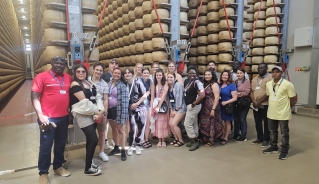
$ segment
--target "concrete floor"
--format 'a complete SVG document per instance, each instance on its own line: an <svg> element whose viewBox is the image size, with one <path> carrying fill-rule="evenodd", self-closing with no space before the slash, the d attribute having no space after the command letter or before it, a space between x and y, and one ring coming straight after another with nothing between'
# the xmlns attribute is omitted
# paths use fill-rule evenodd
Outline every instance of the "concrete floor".
<svg viewBox="0 0 319 184"><path fill-rule="evenodd" d="M264 184L297 184L301 183L306 184L314 184L319 183L319 160L318 156L319 152L319 144L317 144L319 137L319 124L318 119L294 115L290 123L290 141L291 147L288 160L278 160L278 154L263 155L261 145L251 145L251 143L256 137L252 112L250 112L247 118L248 122L248 141L243 143L237 143L231 140L226 146L217 145L210 147L201 146L197 151L189 152L185 146L178 148L170 146L166 148L157 148L155 139L153 142L153 147L142 151L142 155L138 156L135 153L124 162L120 160L120 155L112 156L108 162L104 163L97 157L93 160L98 164L102 166L103 172L100 176L87 176L83 175L85 150L83 149L68 152L69 169L72 174L69 178L54 176L51 167L49 176L51 184L75 183L79 184L96 183L119 184L126 183L135 184L153 183L151 184L176 183L184 183L186 184L197 183L257 184L255 183ZM39 142L39 134L38 127L34 120L29 121L35 117L29 117L28 122L7 124L1 118L6 116L4 109L0 114L0 171L31 166L35 166L37 162ZM38 183L37 169L31 169L26 171L0 176L0 183L13 184L21 184ZM6 108L11 109L18 105L10 101ZM29 98L29 94L24 94L27 96L20 96L20 98ZM23 121L17 119L9 121Z"/></svg>

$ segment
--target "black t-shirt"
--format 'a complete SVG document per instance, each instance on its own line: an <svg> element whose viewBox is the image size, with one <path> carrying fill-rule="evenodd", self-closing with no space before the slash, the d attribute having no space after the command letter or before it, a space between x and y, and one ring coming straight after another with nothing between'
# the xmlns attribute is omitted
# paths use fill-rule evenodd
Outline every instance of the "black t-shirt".
<svg viewBox="0 0 319 184"><path fill-rule="evenodd" d="M201 82L197 79L191 81L188 79L187 78L184 82L185 89L184 87L185 92L184 96L185 104L187 105L191 104L195 101L196 101L198 93L197 92L201 90L203 90L203 86L202 82Z"/></svg>
<svg viewBox="0 0 319 184"><path fill-rule="evenodd" d="M104 81L108 83L110 80L112 76L110 72L107 72L103 73L101 77Z"/></svg>
<svg viewBox="0 0 319 184"><path fill-rule="evenodd" d="M88 89L84 88L84 89L80 86L76 85L70 88L70 102L71 106L76 103L80 101L78 99L74 94L80 91L83 91L86 98L90 100L92 103L96 103L95 96L96 98L96 89L94 85L92 89Z"/></svg>

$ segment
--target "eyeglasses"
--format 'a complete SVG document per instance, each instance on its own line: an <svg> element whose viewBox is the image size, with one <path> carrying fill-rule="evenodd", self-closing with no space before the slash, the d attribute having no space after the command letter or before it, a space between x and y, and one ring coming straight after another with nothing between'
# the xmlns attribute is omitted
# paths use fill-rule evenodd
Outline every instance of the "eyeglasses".
<svg viewBox="0 0 319 184"><path fill-rule="evenodd" d="M66 59L63 57L58 56L54 56L53 59L54 60L56 61L57 60L65 61Z"/></svg>
<svg viewBox="0 0 319 184"><path fill-rule="evenodd" d="M196 73L188 73L188 75L196 75Z"/></svg>
<svg viewBox="0 0 319 184"><path fill-rule="evenodd" d="M83 73L83 74L87 72L84 70L76 70L76 73L80 73L78 74Z"/></svg>

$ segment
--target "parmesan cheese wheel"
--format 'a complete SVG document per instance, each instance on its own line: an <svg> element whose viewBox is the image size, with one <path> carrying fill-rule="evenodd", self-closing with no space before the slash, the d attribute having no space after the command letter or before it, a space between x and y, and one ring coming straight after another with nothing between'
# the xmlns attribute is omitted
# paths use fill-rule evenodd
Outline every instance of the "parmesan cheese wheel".
<svg viewBox="0 0 319 184"><path fill-rule="evenodd" d="M218 44L218 51L231 51L232 49L232 43L230 42L222 42Z"/></svg>
<svg viewBox="0 0 319 184"><path fill-rule="evenodd" d="M258 19L262 19L266 18L266 11L261 11L260 10ZM258 11L254 13L254 19L256 19L258 14Z"/></svg>
<svg viewBox="0 0 319 184"><path fill-rule="evenodd" d="M250 31L246 32L245 33L246 37L250 39L250 38L252 34L252 32Z"/></svg>
<svg viewBox="0 0 319 184"><path fill-rule="evenodd" d="M247 12L251 12L254 11L254 5L247 5L245 6L250 7L246 9Z"/></svg>
<svg viewBox="0 0 319 184"><path fill-rule="evenodd" d="M181 25L180 28L180 34L189 34L188 31L187 26L185 26Z"/></svg>
<svg viewBox="0 0 319 184"><path fill-rule="evenodd" d="M110 15L112 11L113 13L113 8L111 4L109 4L107 10L108 8L108 12L110 12Z"/></svg>
<svg viewBox="0 0 319 184"><path fill-rule="evenodd" d="M131 22L135 20L136 18L134 11L129 11L128 14L129 21L131 21Z"/></svg>
<svg viewBox="0 0 319 184"><path fill-rule="evenodd" d="M227 21L225 20L220 20L219 24L219 28L221 29L224 28L228 28ZM228 20L229 26L229 27L233 27L234 25L234 21L233 20Z"/></svg>
<svg viewBox="0 0 319 184"><path fill-rule="evenodd" d="M218 62L218 55L208 55L207 58L207 62L209 62L213 61Z"/></svg>
<svg viewBox="0 0 319 184"><path fill-rule="evenodd" d="M144 39L143 34L143 30L136 30L135 33L135 40L138 41L143 41Z"/></svg>
<svg viewBox="0 0 319 184"><path fill-rule="evenodd" d="M118 39L115 39L114 42L114 46L115 48L119 48L119 44Z"/></svg>
<svg viewBox="0 0 319 184"><path fill-rule="evenodd" d="M252 57L247 57L245 63L247 64L251 64L252 62Z"/></svg>
<svg viewBox="0 0 319 184"><path fill-rule="evenodd" d="M195 65L197 62L197 57L189 57L188 59L190 64L191 64Z"/></svg>
<svg viewBox="0 0 319 184"><path fill-rule="evenodd" d="M144 29L143 19L135 19L134 24L135 22L135 27L137 30L141 30Z"/></svg>
<svg viewBox="0 0 319 184"><path fill-rule="evenodd" d="M129 25L129 29L131 33L136 31L135 24L134 22L130 22Z"/></svg>
<svg viewBox="0 0 319 184"><path fill-rule="evenodd" d="M144 51L152 51L153 49L152 44L152 40L147 40L143 42L143 47Z"/></svg>
<svg viewBox="0 0 319 184"><path fill-rule="evenodd" d="M130 56L125 56L124 59L124 65L130 65Z"/></svg>
<svg viewBox="0 0 319 184"><path fill-rule="evenodd" d="M258 64L263 63L263 61L264 57L262 56L256 56L252 57L252 64Z"/></svg>
<svg viewBox="0 0 319 184"><path fill-rule="evenodd" d="M160 18L169 18L170 16L169 11L165 9L157 9L158 15ZM152 20L154 23L158 22L158 21L155 10L152 10L151 12L151 16Z"/></svg>
<svg viewBox="0 0 319 184"><path fill-rule="evenodd" d="M197 46L197 38L191 38L191 46Z"/></svg>
<svg viewBox="0 0 319 184"><path fill-rule="evenodd" d="M266 36L273 35L277 35L278 34L277 29L277 27L275 26L271 27L267 27L265 30L265 32Z"/></svg>
<svg viewBox="0 0 319 184"><path fill-rule="evenodd" d="M143 14L143 11L142 6L136 6L134 10L135 17L138 18L142 18Z"/></svg>
<svg viewBox="0 0 319 184"><path fill-rule="evenodd" d="M251 67L251 71L254 72L258 72L258 65L252 65Z"/></svg>
<svg viewBox="0 0 319 184"><path fill-rule="evenodd" d="M264 28L266 26L265 21L266 20L259 20L257 21L258 22L254 21L254 25L257 25L255 27L257 28L255 29L260 28Z"/></svg>
<svg viewBox="0 0 319 184"><path fill-rule="evenodd" d="M130 29L129 25L123 25L123 33L124 35L128 35L130 33Z"/></svg>
<svg viewBox="0 0 319 184"><path fill-rule="evenodd" d="M218 56L218 62L227 62L232 61L233 58L231 54L229 53L220 53Z"/></svg>
<svg viewBox="0 0 319 184"><path fill-rule="evenodd" d="M266 12L266 16L270 16L275 15L275 11L276 8L276 13L277 15L281 13L281 8L279 7L275 7L275 10L274 8L274 7L269 7L271 8L267 8Z"/></svg>
<svg viewBox="0 0 319 184"><path fill-rule="evenodd" d="M266 19L265 25L268 26L276 25L276 18L274 17L270 17ZM280 23L280 19L281 18L277 17L277 22Z"/></svg>
<svg viewBox="0 0 319 184"><path fill-rule="evenodd" d="M166 64L160 64L159 67L161 69L165 72L163 73L167 73L167 69L168 69Z"/></svg>
<svg viewBox="0 0 319 184"><path fill-rule="evenodd" d="M197 59L197 63L200 64L206 64L206 58L207 60L206 56L198 56Z"/></svg>
<svg viewBox="0 0 319 184"><path fill-rule="evenodd" d="M244 70L247 72L250 72L251 70L251 66L245 66Z"/></svg>
<svg viewBox="0 0 319 184"><path fill-rule="evenodd" d="M276 55L266 55L264 58L264 62L267 63L277 63L278 61L278 56Z"/></svg>
<svg viewBox="0 0 319 184"><path fill-rule="evenodd" d="M204 35L207 35L208 34L207 29L207 27L205 26L199 26L198 28L197 26L196 33L198 36Z"/></svg>
<svg viewBox="0 0 319 184"><path fill-rule="evenodd" d="M159 23L153 23L151 29L152 27L152 32L153 36L158 36L162 35L162 32L161 32ZM166 32L168 32L169 28L168 30L168 25L164 23L161 23L164 34Z"/></svg>
<svg viewBox="0 0 319 184"><path fill-rule="evenodd" d="M110 40L114 40L115 39L114 32L112 32L108 35L110 35Z"/></svg>
<svg viewBox="0 0 319 184"><path fill-rule="evenodd" d="M253 46L261 46L265 45L265 39L263 38L256 38L254 39L253 40Z"/></svg>
<svg viewBox="0 0 319 184"><path fill-rule="evenodd" d="M110 50L109 53L110 57L113 58L115 57L115 53L114 50Z"/></svg>
<svg viewBox="0 0 319 184"><path fill-rule="evenodd" d="M206 48L207 50L206 46L198 46L197 48L197 52L195 53L200 54L207 54L207 52Z"/></svg>
<svg viewBox="0 0 319 184"><path fill-rule="evenodd" d="M66 22L66 18L65 13L60 11L54 10L45 10L43 13L43 23L42 23L44 27L42 28L48 28L50 23L53 21L62 22Z"/></svg>
<svg viewBox="0 0 319 184"><path fill-rule="evenodd" d="M207 45L206 50L207 50L207 54L213 54L218 53L218 45L216 44L212 44L214 45Z"/></svg>
<svg viewBox="0 0 319 184"><path fill-rule="evenodd" d="M135 33L130 33L129 36L130 43L132 44L136 42L135 35Z"/></svg>
<svg viewBox="0 0 319 184"><path fill-rule="evenodd" d="M206 42L211 43L215 43L219 41L219 35L217 34L209 34L207 38L209 40Z"/></svg>
<svg viewBox="0 0 319 184"><path fill-rule="evenodd" d="M225 4L226 5L235 3L235 0L219 0L219 6L223 6Z"/></svg>
<svg viewBox="0 0 319 184"><path fill-rule="evenodd" d="M266 37L265 40L265 44L267 45L278 44L279 42L278 37L274 36L270 36L272 37Z"/></svg>
<svg viewBox="0 0 319 184"><path fill-rule="evenodd" d="M197 53L197 48L196 47L194 48L193 46L191 49L190 47L189 54L190 55L196 55Z"/></svg>
<svg viewBox="0 0 319 184"><path fill-rule="evenodd" d="M272 6L273 4L273 0L267 0L266 6ZM281 0L276 0L274 1L276 6L276 4L279 4L281 3Z"/></svg>
<svg viewBox="0 0 319 184"><path fill-rule="evenodd" d="M122 17L123 14L122 7L118 7L117 10L117 12L118 18Z"/></svg>
<svg viewBox="0 0 319 184"><path fill-rule="evenodd" d="M67 49L66 47L56 46L47 46L43 52L42 56L41 57L42 62L46 64L49 64L54 56L60 56L66 58L67 53Z"/></svg>
<svg viewBox="0 0 319 184"><path fill-rule="evenodd" d="M272 69L276 66L278 65L272 64L268 64L268 68L267 72L272 72Z"/></svg>
<svg viewBox="0 0 319 184"><path fill-rule="evenodd" d="M135 0L128 0L128 5L130 10L134 10L135 6Z"/></svg>
<svg viewBox="0 0 319 184"><path fill-rule="evenodd" d="M152 48L154 49L158 49L165 48L165 43L164 38L152 38Z"/></svg>
<svg viewBox="0 0 319 184"><path fill-rule="evenodd" d="M118 19L117 10L114 10L112 14L113 14L114 20L117 20Z"/></svg>
<svg viewBox="0 0 319 184"><path fill-rule="evenodd" d="M222 31L220 32L219 33L219 40L230 40L230 37L233 38L233 32L231 31L229 35L229 31Z"/></svg>
<svg viewBox="0 0 319 184"><path fill-rule="evenodd" d="M265 29L257 29L255 30L254 31L254 36L253 34L254 39L256 37L261 37L265 36Z"/></svg>
<svg viewBox="0 0 319 184"><path fill-rule="evenodd" d="M186 12L180 12L180 20L183 21L188 21L188 16Z"/></svg>
<svg viewBox="0 0 319 184"><path fill-rule="evenodd" d="M151 64L153 62L152 53L144 53L144 57L143 60L144 58L144 63L142 64Z"/></svg>
<svg viewBox="0 0 319 184"><path fill-rule="evenodd" d="M144 54L139 54L137 55L136 55L135 60L136 64L138 61L140 63L144 63Z"/></svg>
<svg viewBox="0 0 319 184"><path fill-rule="evenodd" d="M218 11L220 9L219 6L219 2L217 1L212 1L208 3L207 7L208 11Z"/></svg>
<svg viewBox="0 0 319 184"><path fill-rule="evenodd" d="M228 16L233 15L235 14L235 10L232 8L227 7L226 10L226 12ZM220 17L225 17L225 12L223 8L219 10L219 17L222 18Z"/></svg>
<svg viewBox="0 0 319 184"><path fill-rule="evenodd" d="M152 2L150 1L144 1L142 5L142 9L144 14L150 14L153 9Z"/></svg>
<svg viewBox="0 0 319 184"><path fill-rule="evenodd" d="M129 48L130 54L135 54L136 52L135 48L135 44L131 44L133 45L129 45Z"/></svg>
<svg viewBox="0 0 319 184"><path fill-rule="evenodd" d="M206 25L205 26L207 25L207 16L206 15L204 16L199 16L198 19L197 25L200 26Z"/></svg>
<svg viewBox="0 0 319 184"><path fill-rule="evenodd" d="M263 55L264 53L264 48L253 48L252 50L252 54L255 55Z"/></svg>
<svg viewBox="0 0 319 184"><path fill-rule="evenodd" d="M122 8L123 14L127 14L129 12L129 8L127 3L123 3L122 6Z"/></svg>
<svg viewBox="0 0 319 184"><path fill-rule="evenodd" d="M124 35L123 28L122 27L118 29L118 33L119 37L123 37Z"/></svg>
<svg viewBox="0 0 319 184"><path fill-rule="evenodd" d="M117 39L119 37L118 32L118 30L114 30L114 38Z"/></svg>
<svg viewBox="0 0 319 184"><path fill-rule="evenodd" d="M124 18L120 17L118 19L118 24L119 28L123 26L123 19Z"/></svg>
<svg viewBox="0 0 319 184"><path fill-rule="evenodd" d="M126 55L130 55L130 53L129 46L124 46L124 54Z"/></svg>
<svg viewBox="0 0 319 184"><path fill-rule="evenodd" d="M197 37L197 44L200 45L207 45L207 36L201 36Z"/></svg>
<svg viewBox="0 0 319 184"><path fill-rule="evenodd" d="M114 10L118 8L117 3L117 1L113 1L112 4L112 6Z"/></svg>
<svg viewBox="0 0 319 184"><path fill-rule="evenodd" d="M278 46L268 46L264 48L264 53L267 54L278 54L278 49L279 51Z"/></svg>
<svg viewBox="0 0 319 184"><path fill-rule="evenodd" d="M190 0L188 5L190 8L197 9L199 6L200 1L196 0Z"/></svg>
<svg viewBox="0 0 319 184"><path fill-rule="evenodd" d="M119 20L116 20L113 22L114 30L117 30L119 28L118 21Z"/></svg>
<svg viewBox="0 0 319 184"><path fill-rule="evenodd" d="M187 0L180 0L180 6L184 7L188 7L188 3Z"/></svg>
<svg viewBox="0 0 319 184"><path fill-rule="evenodd" d="M44 30L43 41L46 44L44 45L49 45L50 43L50 41L55 40L63 40L63 41L67 40L67 35L66 30L62 29L52 28L48 28Z"/></svg>
<svg viewBox="0 0 319 184"><path fill-rule="evenodd" d="M265 9L266 7L266 2L262 1L260 2L256 2L254 6L254 10L258 11L260 7L260 9Z"/></svg>
<svg viewBox="0 0 319 184"><path fill-rule="evenodd" d="M207 15L207 21L210 22L214 22L219 20L219 13L217 12L209 12Z"/></svg>
<svg viewBox="0 0 319 184"><path fill-rule="evenodd" d="M152 31L151 27L147 27L149 28L144 28L143 31L143 36L145 39L149 39L153 37L152 32Z"/></svg>
<svg viewBox="0 0 319 184"><path fill-rule="evenodd" d="M225 70L232 70L232 66L228 64L218 64L217 67L217 72L221 72L220 73L224 71Z"/></svg>
<svg viewBox="0 0 319 184"><path fill-rule="evenodd" d="M207 66L205 65L198 65L197 70L198 70L198 74L203 75L205 72L207 68Z"/></svg>
<svg viewBox="0 0 319 184"><path fill-rule="evenodd" d="M245 18L247 18L249 20L254 20L254 13L247 13Z"/></svg>
<svg viewBox="0 0 319 184"><path fill-rule="evenodd" d="M136 60L136 55L131 55L130 58L130 64L134 64L137 63Z"/></svg>
<svg viewBox="0 0 319 184"><path fill-rule="evenodd" d="M153 61L157 61L157 62L165 60L168 60L168 54L164 51L154 51L156 52L152 52L152 55Z"/></svg>
<svg viewBox="0 0 319 184"><path fill-rule="evenodd" d="M207 32L210 33L218 32L219 30L219 23L211 23L207 25Z"/></svg>
<svg viewBox="0 0 319 184"><path fill-rule="evenodd" d="M139 6L142 5L143 1L144 0L134 0L135 4L135 6Z"/></svg>

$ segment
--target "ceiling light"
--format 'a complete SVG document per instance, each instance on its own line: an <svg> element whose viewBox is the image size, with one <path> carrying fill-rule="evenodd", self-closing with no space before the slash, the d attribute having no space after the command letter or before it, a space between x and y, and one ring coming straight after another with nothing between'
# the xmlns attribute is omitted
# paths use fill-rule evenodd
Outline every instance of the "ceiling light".
<svg viewBox="0 0 319 184"><path fill-rule="evenodd" d="M24 27L24 29L27 29L27 27Z"/></svg>
<svg viewBox="0 0 319 184"><path fill-rule="evenodd" d="M20 4L23 4L23 0L20 0Z"/></svg>
<svg viewBox="0 0 319 184"><path fill-rule="evenodd" d="M25 34L25 36L30 36L27 34Z"/></svg>
<svg viewBox="0 0 319 184"><path fill-rule="evenodd" d="M27 17L23 16L22 16L23 19Z"/></svg>
<svg viewBox="0 0 319 184"><path fill-rule="evenodd" d="M24 12L24 8L21 8L21 12Z"/></svg>

